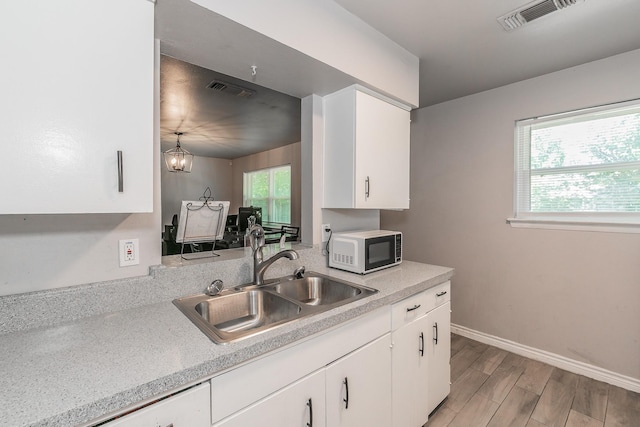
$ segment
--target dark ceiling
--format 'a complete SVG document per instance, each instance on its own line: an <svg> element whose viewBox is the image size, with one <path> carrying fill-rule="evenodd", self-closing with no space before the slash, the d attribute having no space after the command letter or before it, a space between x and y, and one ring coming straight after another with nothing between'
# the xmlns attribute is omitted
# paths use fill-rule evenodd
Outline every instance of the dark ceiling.
<svg viewBox="0 0 640 427"><path fill-rule="evenodd" d="M184 132L180 139L182 147L198 156L232 159L294 143L300 141L301 123L301 103L300 99L245 81L162 55L160 65L160 115L161 147L163 151L176 146L176 132ZM218 90L207 87L214 81L227 83L227 88ZM248 97L236 95L236 86L254 93Z"/></svg>

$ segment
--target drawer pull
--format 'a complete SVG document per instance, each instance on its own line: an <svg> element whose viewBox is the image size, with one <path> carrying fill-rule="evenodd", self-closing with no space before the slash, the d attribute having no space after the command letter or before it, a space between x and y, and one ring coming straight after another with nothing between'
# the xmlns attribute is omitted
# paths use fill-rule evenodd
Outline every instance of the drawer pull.
<svg viewBox="0 0 640 427"><path fill-rule="evenodd" d="M436 293L436 297L440 297L448 293L446 292L448 291L441 291L443 292Z"/></svg>
<svg viewBox="0 0 640 427"><path fill-rule="evenodd" d="M309 398L307 404L307 405L309 408L309 422L305 424L309 427L312 427L313 425L313 415L312 404L312 400L313 399Z"/></svg>
<svg viewBox="0 0 640 427"><path fill-rule="evenodd" d="M349 394L348 379L349 378L345 377L343 383L345 385L346 393L346 398L342 400L345 402L345 409L348 409L349 401Z"/></svg>
<svg viewBox="0 0 640 427"><path fill-rule="evenodd" d="M424 333L421 332L420 337L421 344L419 348L419 352L421 357L424 357Z"/></svg>
<svg viewBox="0 0 640 427"><path fill-rule="evenodd" d="M419 304L414 305L412 308L406 308L407 312L410 312L416 310L422 305Z"/></svg>

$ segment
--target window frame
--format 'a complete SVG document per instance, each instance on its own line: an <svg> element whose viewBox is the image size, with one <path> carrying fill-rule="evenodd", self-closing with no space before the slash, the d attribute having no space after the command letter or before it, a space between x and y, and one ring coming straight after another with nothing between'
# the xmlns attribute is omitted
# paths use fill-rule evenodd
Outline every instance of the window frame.
<svg viewBox="0 0 640 427"><path fill-rule="evenodd" d="M290 163L279 165L243 172L243 206L249 206L253 203L246 198L247 192L247 183L250 175L260 173L268 172L269 176L268 179L269 193L266 199L267 203L267 212L262 212L263 223L283 225L291 225L292 211L291 206L292 202L291 185L291 178L292 168ZM274 193L275 185L275 172L281 169L289 169L289 198L276 197ZM277 222L272 219L274 212L274 200L289 200L289 222Z"/></svg>
<svg viewBox="0 0 640 427"><path fill-rule="evenodd" d="M506 220L513 227L598 231L615 232L640 233L640 212L531 212L531 127L550 122L567 123L593 120L599 118L616 116L624 114L624 110L640 110L640 99L636 99L556 114L520 120L515 121L514 132L514 172L513 217ZM552 168L542 168L538 170L555 173L568 172L578 172L594 170L621 170L620 165L637 167L640 163L636 161L606 164L571 166Z"/></svg>

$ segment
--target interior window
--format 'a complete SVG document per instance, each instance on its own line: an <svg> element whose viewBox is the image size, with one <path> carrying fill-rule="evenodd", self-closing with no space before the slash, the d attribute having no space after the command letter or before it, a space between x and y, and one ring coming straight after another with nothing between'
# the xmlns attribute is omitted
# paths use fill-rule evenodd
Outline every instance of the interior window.
<svg viewBox="0 0 640 427"><path fill-rule="evenodd" d="M576 222L596 222L640 224L640 101L637 100L549 116L516 121L515 196L515 219L552 219Z"/></svg>
<svg viewBox="0 0 640 427"><path fill-rule="evenodd" d="M282 224L291 224L291 165L285 165L249 172L245 172L243 176L243 202L244 206L262 207L262 218L263 222Z"/></svg>

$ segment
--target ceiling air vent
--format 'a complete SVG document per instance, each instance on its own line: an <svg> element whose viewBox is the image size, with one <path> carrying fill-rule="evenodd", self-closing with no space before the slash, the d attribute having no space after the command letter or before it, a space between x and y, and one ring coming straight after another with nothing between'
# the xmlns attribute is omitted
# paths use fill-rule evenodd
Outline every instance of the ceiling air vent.
<svg viewBox="0 0 640 427"><path fill-rule="evenodd" d="M218 80L215 80L206 86L208 88L218 92L223 92L235 96L244 98L248 98L257 93L253 90L229 83Z"/></svg>
<svg viewBox="0 0 640 427"><path fill-rule="evenodd" d="M534 20L572 5L583 2L585 0L538 0L522 6L498 18L498 21L506 31L511 31L520 27Z"/></svg>

